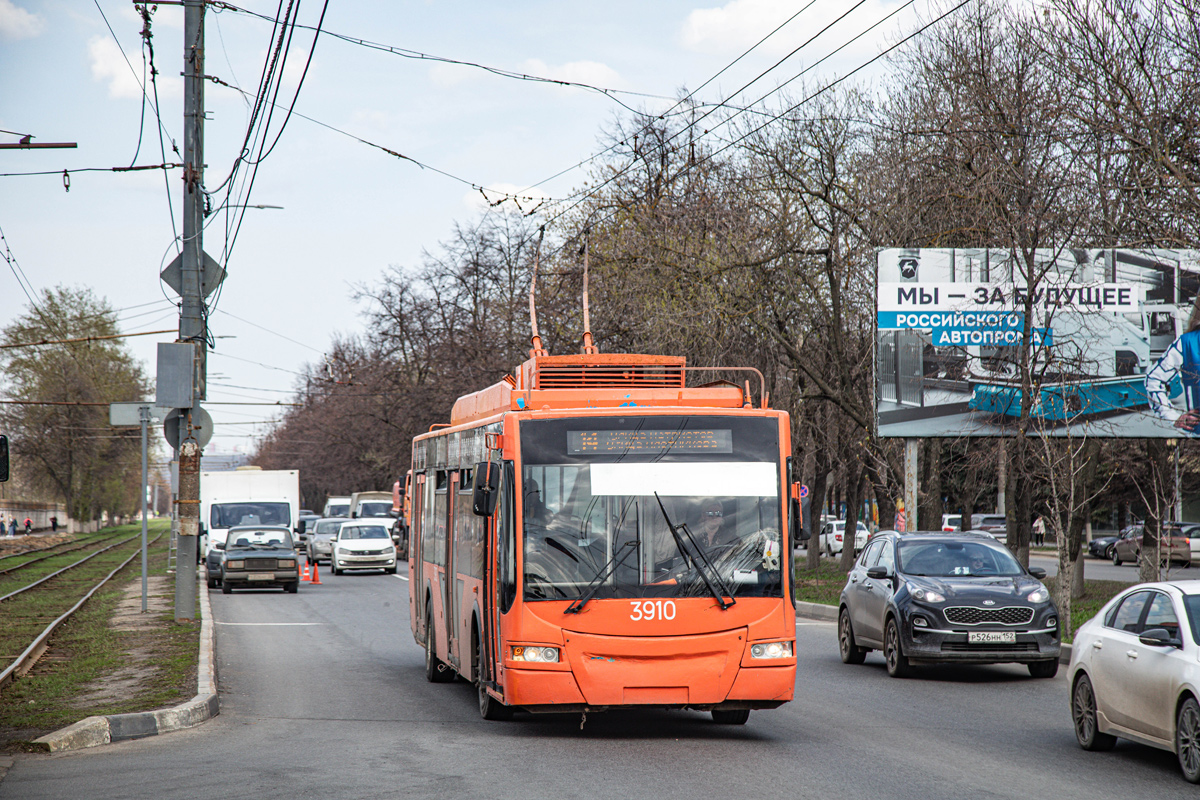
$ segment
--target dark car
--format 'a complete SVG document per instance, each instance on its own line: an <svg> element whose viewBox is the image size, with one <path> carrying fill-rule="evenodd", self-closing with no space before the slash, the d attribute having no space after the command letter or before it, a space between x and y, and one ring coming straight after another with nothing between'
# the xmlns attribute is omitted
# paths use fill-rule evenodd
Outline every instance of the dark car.
<svg viewBox="0 0 1200 800"><path fill-rule="evenodd" d="M285 527L257 526L237 526L229 530L222 568L221 585L224 594L230 594L234 588L248 588L279 587L290 593L296 593L299 585L299 565L290 530Z"/></svg>
<svg viewBox="0 0 1200 800"><path fill-rule="evenodd" d="M309 535L315 524L321 517L312 513L302 511L299 516L294 538L294 542L297 550L303 552L307 550L307 543Z"/></svg>
<svg viewBox="0 0 1200 800"><path fill-rule="evenodd" d="M1113 547L1118 538L1116 535L1093 538L1088 544L1088 553L1093 557L1106 560L1111 560L1113 552Z"/></svg>
<svg viewBox="0 0 1200 800"><path fill-rule="evenodd" d="M844 663L861 664L871 649L882 649L889 674L897 678L910 674L912 664L945 663L985 664L1012 662L1027 664L1032 677L1047 678L1056 675L1061 646L1057 610L1041 580L1045 570L1022 568L1006 547L984 534L929 532L889 533L876 534L858 559L841 594L838 625L839 650Z"/></svg>

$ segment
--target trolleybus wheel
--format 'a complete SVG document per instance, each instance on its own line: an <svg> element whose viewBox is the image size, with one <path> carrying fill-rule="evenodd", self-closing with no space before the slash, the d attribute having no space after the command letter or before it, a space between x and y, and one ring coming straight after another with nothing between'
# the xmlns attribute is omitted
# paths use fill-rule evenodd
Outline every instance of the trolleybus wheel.
<svg viewBox="0 0 1200 800"><path fill-rule="evenodd" d="M748 720L750 713L750 709L723 710L714 709L711 713L715 723L729 725L744 725Z"/></svg>
<svg viewBox="0 0 1200 800"><path fill-rule="evenodd" d="M473 648L473 670L476 680L479 708L482 718L489 721L501 721L511 719L513 715L513 708L500 702L488 694L481 677L481 658L482 648L479 634L476 633Z"/></svg>

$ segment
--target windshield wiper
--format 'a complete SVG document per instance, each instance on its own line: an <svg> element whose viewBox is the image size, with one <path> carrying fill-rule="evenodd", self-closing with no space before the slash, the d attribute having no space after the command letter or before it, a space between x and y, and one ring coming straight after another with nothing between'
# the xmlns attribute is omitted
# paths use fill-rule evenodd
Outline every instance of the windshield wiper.
<svg viewBox="0 0 1200 800"><path fill-rule="evenodd" d="M578 613L594 595L610 574L623 564L630 554L638 548L638 541L630 539L616 549L609 560L591 582L583 594L564 610L564 613ZM622 549L627 551L621 556Z"/></svg>
<svg viewBox="0 0 1200 800"><path fill-rule="evenodd" d="M716 568L712 565L704 551L697 545L685 522L677 526L673 525L659 496L656 491L654 494L666 523L681 554L686 560L690 560L700 575L709 591L719 603L721 609L724 610L736 603L731 590L724 582ZM679 531L683 532L696 556L690 556L683 544ZM719 586L714 588L713 580ZM724 597L729 596L728 603Z"/></svg>

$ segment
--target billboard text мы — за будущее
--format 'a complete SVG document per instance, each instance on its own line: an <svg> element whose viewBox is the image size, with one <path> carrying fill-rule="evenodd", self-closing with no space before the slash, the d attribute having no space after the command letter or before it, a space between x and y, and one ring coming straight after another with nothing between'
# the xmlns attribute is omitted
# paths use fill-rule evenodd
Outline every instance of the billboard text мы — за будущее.
<svg viewBox="0 0 1200 800"><path fill-rule="evenodd" d="M1192 314L1200 285L1200 250L1108 249L1038 250L1032 268L1006 251L991 249L886 249L878 253L876 375L878 427L880 436L906 438L1013 435L1021 408L1021 355L1025 345L1026 309L1030 312L1028 341L1032 431L1052 435L1177 438L1200 435L1200 355L1200 314Z"/></svg>

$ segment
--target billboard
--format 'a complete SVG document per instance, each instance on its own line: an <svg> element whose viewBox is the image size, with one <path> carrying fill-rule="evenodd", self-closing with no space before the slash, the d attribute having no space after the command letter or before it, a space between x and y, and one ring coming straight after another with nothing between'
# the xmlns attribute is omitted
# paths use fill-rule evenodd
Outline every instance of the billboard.
<svg viewBox="0 0 1200 800"><path fill-rule="evenodd" d="M1052 435L1179 438L1200 435L1200 314L1194 311L1200 287L1200 250L1088 249L1038 250L1030 256L994 249L882 249L877 262L876 406L879 436L908 438L1013 435L1024 412L1034 432Z"/></svg>

